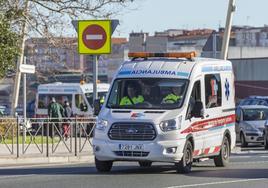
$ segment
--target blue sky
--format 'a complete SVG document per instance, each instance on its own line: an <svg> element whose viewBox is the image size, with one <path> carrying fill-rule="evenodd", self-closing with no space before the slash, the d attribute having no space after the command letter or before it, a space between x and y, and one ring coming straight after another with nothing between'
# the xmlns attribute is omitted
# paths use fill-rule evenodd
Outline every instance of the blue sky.
<svg viewBox="0 0 268 188"><path fill-rule="evenodd" d="M120 20L120 24L113 36L128 37L128 34L133 31L137 32L141 31L148 32L152 35L156 31L162 31L168 29L186 29L209 28L217 29L219 25L224 26L227 12L228 0L135 0L137 1L130 6L129 10L123 10L122 15L116 16ZM233 24L238 25L244 25L263 26L264 24L268 24L268 0L236 0L237 9L234 16Z"/></svg>

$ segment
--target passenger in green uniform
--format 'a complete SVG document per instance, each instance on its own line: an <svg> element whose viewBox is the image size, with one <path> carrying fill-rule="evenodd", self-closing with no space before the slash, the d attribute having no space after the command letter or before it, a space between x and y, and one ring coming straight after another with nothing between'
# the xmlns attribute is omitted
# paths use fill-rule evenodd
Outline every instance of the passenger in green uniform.
<svg viewBox="0 0 268 188"><path fill-rule="evenodd" d="M105 96L102 96L100 100L100 104L103 105L105 101Z"/></svg>
<svg viewBox="0 0 268 188"><path fill-rule="evenodd" d="M179 102L179 99L180 101L182 97L181 95L181 91L180 87L173 87L172 90L172 92L165 97L163 98L162 103L167 103L171 104Z"/></svg>
<svg viewBox="0 0 268 188"><path fill-rule="evenodd" d="M127 87L127 96L124 96L120 101L120 106L128 105L132 105L144 102L144 97L142 95L138 95L137 89L136 89L134 84L129 84Z"/></svg>

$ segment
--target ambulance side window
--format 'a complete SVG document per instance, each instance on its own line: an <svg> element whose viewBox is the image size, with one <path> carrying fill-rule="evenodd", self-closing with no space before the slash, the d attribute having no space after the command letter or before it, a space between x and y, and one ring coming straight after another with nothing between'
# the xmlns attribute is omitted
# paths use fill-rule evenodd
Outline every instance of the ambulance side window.
<svg viewBox="0 0 268 188"><path fill-rule="evenodd" d="M196 101L201 101L201 86L200 81L196 81L193 87L190 98L188 106L186 119L190 119L191 117L191 111L192 111Z"/></svg>
<svg viewBox="0 0 268 188"><path fill-rule="evenodd" d="M206 108L211 108L218 107L222 105L222 100L221 83L220 74L207 74L209 75L205 75L205 96Z"/></svg>

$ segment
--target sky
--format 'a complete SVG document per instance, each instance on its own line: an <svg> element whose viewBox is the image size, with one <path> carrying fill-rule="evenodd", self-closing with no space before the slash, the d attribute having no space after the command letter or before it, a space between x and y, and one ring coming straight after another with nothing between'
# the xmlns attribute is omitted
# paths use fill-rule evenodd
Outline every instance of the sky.
<svg viewBox="0 0 268 188"><path fill-rule="evenodd" d="M128 37L130 32L149 32L151 36L156 31L163 31L169 29L194 29L207 28L218 29L220 26L224 28L229 0L136 0L126 9L122 11L121 15L117 15L115 18L120 20L120 24L113 36L116 37ZM240 25L263 26L264 24L268 24L268 0L236 0L236 11L234 15L233 25Z"/></svg>

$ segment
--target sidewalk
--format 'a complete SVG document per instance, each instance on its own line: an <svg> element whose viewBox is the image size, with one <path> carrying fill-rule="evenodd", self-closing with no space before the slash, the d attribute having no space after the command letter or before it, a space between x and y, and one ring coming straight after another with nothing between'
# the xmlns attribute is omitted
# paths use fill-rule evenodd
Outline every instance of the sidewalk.
<svg viewBox="0 0 268 188"><path fill-rule="evenodd" d="M72 163L87 162L91 163L94 162L94 158L93 154L92 147L86 139L82 139L78 141L77 146L77 156L75 156L75 142L73 138L72 141L68 140L65 144L61 141L58 145L58 147L56 142L54 145L50 144L48 149L46 144L37 144L33 143L29 145L25 144L26 145L19 144L18 148L16 144L13 145L13 149L11 144L6 145L4 144L0 144L0 166L14 165L25 164L47 164L58 163L56 164L63 163ZM17 148L19 151L19 157L17 157ZM48 155L47 153L48 150Z"/></svg>

